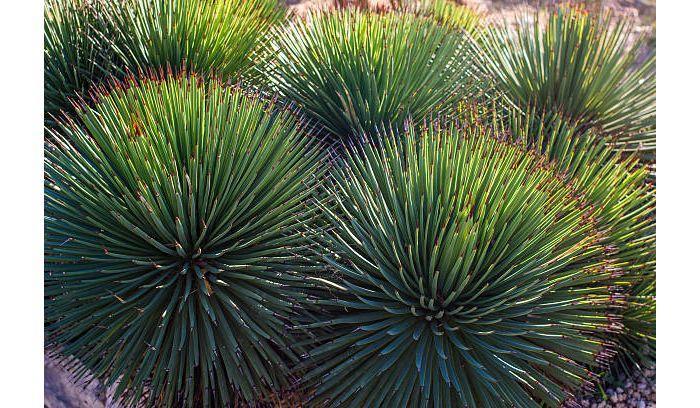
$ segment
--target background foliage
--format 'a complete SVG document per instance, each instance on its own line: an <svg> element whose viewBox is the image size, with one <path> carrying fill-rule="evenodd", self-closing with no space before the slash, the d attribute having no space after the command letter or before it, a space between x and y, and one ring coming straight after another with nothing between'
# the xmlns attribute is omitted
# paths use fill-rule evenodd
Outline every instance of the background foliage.
<svg viewBox="0 0 700 408"><path fill-rule="evenodd" d="M419 120L433 114L448 114L458 101L476 90L469 75L470 59L464 36L431 20L405 13L397 14L377 14L366 12L345 10L333 13L315 13L280 30L270 52L276 55L270 74L272 85L285 98L299 105L307 114L320 122L336 139L349 140L375 135L382 129L400 127L409 116Z"/></svg>
<svg viewBox="0 0 700 408"><path fill-rule="evenodd" d="M588 128L594 128L606 136L610 142L624 149L653 149L655 141L655 52L640 61L640 50L645 39L641 37L632 38L632 26L630 20L614 18L609 12L601 16L590 15L584 8L575 6L560 6L547 16L541 13L534 16L534 22L528 22L523 15L513 31L505 25L491 27L483 38L483 48L487 56L487 68L504 94L519 108L535 112L558 113Z"/></svg>
<svg viewBox="0 0 700 408"><path fill-rule="evenodd" d="M155 69L185 70L203 75L211 74L224 79L238 79L243 75L249 73L256 62L255 50L268 41L268 33L271 27L283 21L285 12L276 0L235 0L213 1L185 0L126 0L114 7L114 19L118 28L115 51L127 69L133 73L146 72Z"/></svg>
<svg viewBox="0 0 700 408"><path fill-rule="evenodd" d="M276 0L225 0L209 1L187 0L48 0L45 9L44 57L45 101L46 122L50 127L60 111L72 112L72 100L84 99L91 100L89 91L109 78L119 80L164 71L176 72L183 71L233 81L250 80L254 72L251 68L256 62L256 50L267 42L269 29L284 20L285 11Z"/></svg>
<svg viewBox="0 0 700 408"><path fill-rule="evenodd" d="M72 114L73 109L70 99L86 95L91 87L105 77L119 71L115 64L116 58L111 50L110 43L113 34L109 30L107 3L100 0L91 1L83 0L46 0L44 18L44 100L45 124L52 125L62 110Z"/></svg>

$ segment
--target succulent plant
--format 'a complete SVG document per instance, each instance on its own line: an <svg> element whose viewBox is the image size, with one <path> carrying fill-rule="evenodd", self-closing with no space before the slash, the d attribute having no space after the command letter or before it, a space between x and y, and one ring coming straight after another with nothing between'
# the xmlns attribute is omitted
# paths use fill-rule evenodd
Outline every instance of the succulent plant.
<svg viewBox="0 0 700 408"><path fill-rule="evenodd" d="M312 13L308 17L278 31L269 51L276 56L268 74L275 89L284 97L298 105L303 111L320 122L336 138L344 141L357 139L363 135L376 136L381 129L399 127L410 117L419 122L431 114L449 114L451 108L462 98L474 91L469 71L470 59L464 36L434 21L408 13L393 13L379 14L353 10L344 10L334 12Z"/></svg>
<svg viewBox="0 0 700 408"><path fill-rule="evenodd" d="M303 350L293 345L287 321L304 292L306 268L314 267L306 257L308 244L299 227L309 221L315 209L305 205L312 192L316 175L323 174L323 161L292 114L238 90L214 82L204 85L197 78L187 76L165 80L145 79L103 92L92 108L80 109L74 122L65 122L60 132L53 132L45 153L45 310L47 344L61 346L63 355L76 357L95 376L110 384L118 382L117 392L131 405L145 397L148 406L222 406L236 399L254 400L267 391L287 386L289 370Z"/></svg>
<svg viewBox="0 0 700 408"><path fill-rule="evenodd" d="M656 248L655 229L655 187L647 182L648 173L635 156L624 156L610 148L595 133L576 123L571 123L557 114L533 114L529 112L523 115L513 114L510 118L509 130L512 138L526 147L540 152L555 166L568 182L573 184L596 209L594 215L601 231L600 242L606 249L606 262L609 268L619 271L618 284L623 287L627 307L622 316L621 351L616 359L616 366L625 369L638 363L648 365L655 360L655 285L656 273L655 252Z"/></svg>
<svg viewBox="0 0 700 408"><path fill-rule="evenodd" d="M269 29L284 19L284 10L276 0L218 0L212 1L190 0L124 0L124 4L117 4L113 14L119 33L115 49L128 70L133 73L146 72L156 69L186 70L202 75L212 74L225 79L238 79L244 74L252 73L251 67L255 64L255 50L267 41Z"/></svg>
<svg viewBox="0 0 700 408"><path fill-rule="evenodd" d="M108 9L107 2L100 0L46 0L44 11L44 98L45 124L51 127L62 112L73 113L71 99L86 95L93 84L102 80L111 73L117 71L115 65L116 57L110 50L108 25L104 19Z"/></svg>
<svg viewBox="0 0 700 408"><path fill-rule="evenodd" d="M334 168L321 208L329 227L319 243L327 252L325 277L333 294L308 300L329 312L331 316L298 327L316 332L318 344L310 350L304 379L315 402L330 401L330 406L422 406L517 407L558 406L581 386L589 386L595 377L590 370L610 358L610 332L618 330L616 309L622 306L615 290L616 271L605 264L605 249L601 244L594 210L544 157L508 141L494 137L489 127L430 124L419 131L409 125L403 137L392 135L351 155Z"/></svg>
<svg viewBox="0 0 700 408"><path fill-rule="evenodd" d="M513 33L507 25L492 27L482 38L486 57L486 69L494 79L497 87L519 108L536 112L560 112L568 118L607 136L608 142L622 149L653 149L655 145L655 50L643 56L644 38L633 36L632 21L615 17L609 12L600 17L588 14L581 6L561 5L550 14L546 22L541 22L542 14L538 13L531 22L521 17Z"/></svg>

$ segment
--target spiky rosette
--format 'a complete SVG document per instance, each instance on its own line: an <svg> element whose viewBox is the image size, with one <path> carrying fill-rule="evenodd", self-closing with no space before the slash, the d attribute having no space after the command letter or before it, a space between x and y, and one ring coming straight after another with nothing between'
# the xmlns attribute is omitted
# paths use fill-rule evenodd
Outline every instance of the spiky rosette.
<svg viewBox="0 0 700 408"><path fill-rule="evenodd" d="M636 361L647 364L655 359L655 284L656 274L655 251L655 187L646 182L649 175L634 156L625 157L611 149L593 132L580 125L570 123L557 114L516 114L511 115L509 128L512 138L527 147L539 151L559 170L561 174L583 194L586 200L594 204L597 209L595 214L601 233L601 243L606 249L606 262L610 268L618 271L618 283L624 287L628 309L623 313L621 342L622 350L617 360L624 368Z"/></svg>
<svg viewBox="0 0 700 408"><path fill-rule="evenodd" d="M127 69L133 73L146 72L155 69L184 69L201 75L214 74L219 77L239 79L241 75L247 74L256 61L254 51L268 40L270 28L284 19L284 11L277 0L218 0L212 1L190 0L124 0L124 4L117 4L114 11L115 24L120 28L115 48Z"/></svg>
<svg viewBox="0 0 700 408"><path fill-rule="evenodd" d="M75 356L95 375L110 384L119 381L117 392L130 403L138 402L145 384L149 390L148 405L170 406L225 405L239 396L250 402L265 391L287 386L288 365L296 363L300 350L293 346L285 324L305 285L300 272L309 267L300 226L313 216L305 203L310 198L315 174L323 174L321 158L289 111L278 110L257 99L216 83L205 86L192 77L163 80L141 80L141 86L119 87L97 100L94 107L78 111L79 124L67 123L45 151L45 310L47 343L62 345L62 354Z"/></svg>
<svg viewBox="0 0 700 408"><path fill-rule="evenodd" d="M312 13L306 18L279 30L269 52L276 56L268 74L274 87L287 99L296 103L310 116L321 122L337 139L348 140L364 135L376 135L379 129L401 126L409 116L420 121L431 113L447 113L461 98L473 91L469 74L470 58L463 35L430 19L407 13L376 14L354 10L345 10L329 13Z"/></svg>
<svg viewBox="0 0 700 408"><path fill-rule="evenodd" d="M109 4L102 0L46 0L44 11L44 107L46 124L52 126L61 111L72 112L71 98L86 94L91 86L117 70L115 66L116 57L110 50L110 33L105 19Z"/></svg>
<svg viewBox="0 0 700 408"><path fill-rule="evenodd" d="M513 33L509 26L493 26L483 37L483 48L488 56L486 66L497 86L513 103L524 110L531 109L537 112L562 112L568 119L577 121L588 128L593 127L608 137L608 141L623 149L653 149L655 145L655 51L642 58L643 37L633 37L631 21L616 18L609 12L602 17L590 15L580 6L562 5L550 14L546 22L541 22L542 14L534 15L534 23L521 18Z"/></svg>
<svg viewBox="0 0 700 408"><path fill-rule="evenodd" d="M430 126L418 133L409 126L405 137L390 137L374 146L368 145L334 169L327 203L321 205L330 228L321 244L327 248L328 273L323 276L336 288L332 294L315 301L336 314L326 320L301 326L316 330L320 344L310 351L306 381L316 401L329 401L331 406L422 406L517 407L557 406L581 386L590 385L594 375L587 369L610 358L610 332L618 329L614 306L619 300L614 293L614 271L608 270L592 208L540 155L491 136L489 131L478 126Z"/></svg>

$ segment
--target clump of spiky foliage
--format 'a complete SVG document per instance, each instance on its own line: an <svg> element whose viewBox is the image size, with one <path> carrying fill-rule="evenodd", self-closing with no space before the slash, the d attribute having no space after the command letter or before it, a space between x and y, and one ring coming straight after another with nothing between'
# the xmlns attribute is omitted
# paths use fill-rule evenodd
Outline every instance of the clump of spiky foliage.
<svg viewBox="0 0 700 408"><path fill-rule="evenodd" d="M458 101L472 90L468 84L469 55L466 51L464 36L431 20L408 13L375 14L354 10L345 10L329 13L315 13L279 31L270 51L277 56L269 73L273 86L286 98L296 103L309 115L321 122L336 138L346 140L364 134L372 136L377 134L378 129L399 127L410 117L420 120L430 114L447 113Z"/></svg>
<svg viewBox="0 0 700 408"><path fill-rule="evenodd" d="M453 0L390 0L390 10L406 12L410 12L425 17L433 19L441 24L446 25L454 29L462 30L471 35L477 35L480 28L482 28L482 14L477 10ZM359 7L367 7L373 9L370 4L361 3ZM376 11L385 11L383 8Z"/></svg>
<svg viewBox="0 0 700 408"><path fill-rule="evenodd" d="M267 41L270 28L284 19L284 10L276 0L216 0L212 1L190 0L124 0L123 4L115 4L114 17L119 32L115 50L129 71L134 73L145 72L155 69L183 69L203 75L214 74L219 77L236 79L242 75L251 72L250 68L257 62L253 52Z"/></svg>
<svg viewBox="0 0 700 408"><path fill-rule="evenodd" d="M164 80L141 80L141 86L119 87L97 100L93 108L78 111L78 123L66 123L45 151L45 255L46 335L48 344L61 344L63 354L76 356L93 374L110 384L119 380L117 392L132 404L140 398L144 385L149 388L148 405L170 406L225 405L236 397L251 401L265 391L287 386L288 365L296 363L300 350L291 347L285 323L304 286L300 272L306 267L305 242L299 227L312 216L305 203L310 197L314 175L323 173L320 157L290 112L278 110L257 99L215 83L205 86L192 77Z"/></svg>
<svg viewBox="0 0 700 408"><path fill-rule="evenodd" d="M628 296L628 306L623 315L624 334L620 340L623 353L616 360L616 364L614 368L625 371L628 375L641 366L649 367L656 362L656 291L655 270L645 276L641 276L632 288Z"/></svg>
<svg viewBox="0 0 700 408"><path fill-rule="evenodd" d="M577 188L597 209L593 215L597 220L601 232L600 241L606 250L606 262L609 268L620 271L617 283L622 286L627 299L627 308L622 316L621 351L617 360L623 368L638 363L649 364L655 360L655 248L655 188L647 183L648 173L634 156L625 157L620 153L611 149L593 132L580 125L570 123L556 114L544 114L536 115L529 112L523 115L513 114L510 118L509 130L512 138L527 147L539 151L556 167L566 180Z"/></svg>
<svg viewBox="0 0 700 408"><path fill-rule="evenodd" d="M440 23L456 29L463 30L467 33L476 37L482 27L482 15L477 10L450 0L429 0L420 2L427 15L435 19Z"/></svg>
<svg viewBox="0 0 700 408"><path fill-rule="evenodd" d="M418 134L410 125L404 138L389 137L358 152L334 169L327 202L320 205L330 226L322 243L330 254L323 258L330 269L324 277L335 285L334 294L315 301L336 316L300 327L316 329L320 345L310 351L306 381L316 401L330 400L333 406L421 406L520 407L557 406L582 385L590 385L594 375L588 370L609 358L608 332L616 330L614 308L619 299L611 292L615 274L605 263L605 250L599 243L599 230L591 214L595 212L542 156L491 136L487 128L430 125Z"/></svg>
<svg viewBox="0 0 700 408"><path fill-rule="evenodd" d="M45 121L47 125L52 125L61 111L72 112L73 108L70 99L85 95L91 86L117 70L114 64L116 59L110 48L111 37L105 19L109 4L102 0L46 0L44 12L44 99Z"/></svg>
<svg viewBox="0 0 700 408"><path fill-rule="evenodd" d="M256 50L267 42L270 28L284 19L284 10L276 0L128 0L116 1L94 0L47 0L45 11L44 55L45 107L47 124L53 124L53 119L60 111L73 112L73 101L87 96L90 89L111 76L123 78L127 75L169 70L176 71L183 69L203 76L210 75L226 79L251 79L255 71L250 68L256 63Z"/></svg>
<svg viewBox="0 0 700 408"><path fill-rule="evenodd" d="M486 66L497 86L513 103L524 110L531 109L537 112L559 112L571 120L575 120L589 128L593 127L608 137L608 141L626 149L654 149L655 142L655 52L639 62L643 38L632 38L632 21L614 19L610 11L601 17L591 15L579 6L560 6L550 14L546 22L541 22L541 14L534 15L534 22L528 22L522 17L513 33L506 25L489 29L482 42L487 56Z"/></svg>

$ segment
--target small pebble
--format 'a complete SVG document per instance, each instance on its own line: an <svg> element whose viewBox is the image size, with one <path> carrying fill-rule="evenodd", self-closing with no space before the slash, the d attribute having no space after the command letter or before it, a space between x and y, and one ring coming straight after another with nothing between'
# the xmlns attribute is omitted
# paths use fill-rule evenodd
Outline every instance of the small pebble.
<svg viewBox="0 0 700 408"><path fill-rule="evenodd" d="M583 395L576 401L584 408L656 408L656 388L655 367L637 371L630 376L621 375L605 387L606 399L600 395L600 391L596 390L590 395ZM624 384L621 386L616 386L619 384Z"/></svg>

